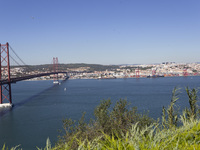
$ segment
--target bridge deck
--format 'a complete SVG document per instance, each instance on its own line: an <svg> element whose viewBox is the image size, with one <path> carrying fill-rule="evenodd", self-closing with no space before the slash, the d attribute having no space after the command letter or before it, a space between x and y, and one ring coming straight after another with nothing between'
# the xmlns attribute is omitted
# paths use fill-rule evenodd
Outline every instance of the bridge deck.
<svg viewBox="0 0 200 150"><path fill-rule="evenodd" d="M32 75L25 76L23 77L11 78L10 81L6 80L0 80L0 85L8 84L10 82L11 83L15 83L19 81L26 80L33 78L44 76L48 76L52 74L64 73L68 73L66 72L51 72L49 73L44 73Z"/></svg>

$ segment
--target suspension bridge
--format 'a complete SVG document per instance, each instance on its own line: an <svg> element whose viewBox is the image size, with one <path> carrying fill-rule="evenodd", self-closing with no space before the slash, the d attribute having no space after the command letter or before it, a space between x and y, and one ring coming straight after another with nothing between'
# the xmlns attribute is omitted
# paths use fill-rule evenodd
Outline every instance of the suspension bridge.
<svg viewBox="0 0 200 150"><path fill-rule="evenodd" d="M58 58L56 57L53 58L53 63L49 69L43 72L39 71L41 72L33 71L33 69L29 66L24 63L24 62L17 54L9 44L10 43L2 44L0 42L0 67L1 65L0 74L0 106L7 105L12 106L12 99L11 84L16 82L30 79L44 76L48 76L53 75L53 83L58 83L58 74L61 73L68 75L66 71L58 70ZM16 69L16 66L19 66L19 68L23 68L20 73L15 73L17 72L12 70ZM11 65L11 62L14 62L14 65ZM9 55L11 51L13 55Z"/></svg>

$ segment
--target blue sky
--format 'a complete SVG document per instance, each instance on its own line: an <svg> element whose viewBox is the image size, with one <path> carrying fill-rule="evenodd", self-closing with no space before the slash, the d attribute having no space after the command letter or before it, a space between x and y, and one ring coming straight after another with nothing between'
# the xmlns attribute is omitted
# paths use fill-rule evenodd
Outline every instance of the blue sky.
<svg viewBox="0 0 200 150"><path fill-rule="evenodd" d="M28 64L46 64L51 63L53 57L58 57L60 63L84 63L107 64L140 64L159 63L167 61L180 62L200 62L200 0L0 0L0 43L4 43L9 42L12 47L21 58Z"/></svg>

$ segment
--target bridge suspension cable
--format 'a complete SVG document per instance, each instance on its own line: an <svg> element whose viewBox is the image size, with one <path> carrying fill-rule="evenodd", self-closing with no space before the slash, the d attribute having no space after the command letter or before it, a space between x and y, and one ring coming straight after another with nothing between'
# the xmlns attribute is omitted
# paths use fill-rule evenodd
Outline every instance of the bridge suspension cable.
<svg viewBox="0 0 200 150"><path fill-rule="evenodd" d="M11 50L13 52L14 56L16 56L18 59L22 64L21 64L15 59L14 58L10 53L10 57L17 65L21 66L24 66L28 69L26 70L30 72L33 71L35 71L30 67L28 67L30 66L26 64L19 56L9 44L10 51Z"/></svg>
<svg viewBox="0 0 200 150"><path fill-rule="evenodd" d="M0 42L0 104L2 104L5 102L3 101L7 101L11 104L12 104L11 87L11 83L15 83L19 81L30 79L38 77L54 75L54 82L58 83L58 73L62 73L66 74L66 72L62 71L58 71L58 58L53 58L53 63L52 65L54 69L51 71L47 69L43 71L34 71L35 68L32 68L23 61L19 56L8 43L4 44L1 44ZM14 63L17 64L15 67L14 65L10 65L10 57ZM23 69L26 67L29 71L30 72L26 72L28 71ZM9 52L10 49L13 55L12 56ZM20 66L18 67L17 67L18 64ZM16 71L19 70L19 72Z"/></svg>

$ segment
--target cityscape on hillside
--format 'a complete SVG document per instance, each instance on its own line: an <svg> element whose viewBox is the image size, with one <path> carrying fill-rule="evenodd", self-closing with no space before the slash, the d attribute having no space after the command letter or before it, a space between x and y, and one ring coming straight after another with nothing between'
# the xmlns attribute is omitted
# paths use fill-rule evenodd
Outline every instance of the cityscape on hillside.
<svg viewBox="0 0 200 150"><path fill-rule="evenodd" d="M168 62L164 62L160 64L154 64L126 65L107 65L85 64L60 64L58 68L58 69L63 71L64 72L68 72L69 79L108 79L121 78L125 78L158 77L167 77L188 76L199 76L200 74L200 64L198 63L182 63ZM29 69L27 69L27 66L13 67L11 67L11 73L12 77L17 77L21 75L27 75L39 73L43 73L51 71L51 69L49 69L51 65L40 65L36 66L29 66ZM45 76L37 78L32 79L34 80L48 80L53 79L54 75L50 75L52 76ZM62 74L57 74L60 79L64 78L65 74L60 73Z"/></svg>

